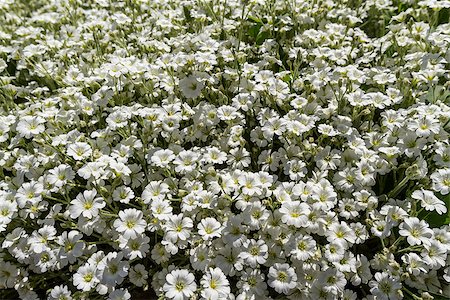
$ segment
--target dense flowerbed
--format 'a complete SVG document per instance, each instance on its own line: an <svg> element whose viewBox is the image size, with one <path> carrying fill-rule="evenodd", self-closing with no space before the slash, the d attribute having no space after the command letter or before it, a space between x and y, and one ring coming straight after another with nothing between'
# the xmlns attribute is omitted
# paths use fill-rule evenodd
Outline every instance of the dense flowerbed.
<svg viewBox="0 0 450 300"><path fill-rule="evenodd" d="M449 0L347 0L333 1L311 0L1 0L0 5L0 249L0 298L43 299L243 299L377 299L443 299L450 294L450 233L448 209L450 204L450 92L449 85L450 47Z"/></svg>

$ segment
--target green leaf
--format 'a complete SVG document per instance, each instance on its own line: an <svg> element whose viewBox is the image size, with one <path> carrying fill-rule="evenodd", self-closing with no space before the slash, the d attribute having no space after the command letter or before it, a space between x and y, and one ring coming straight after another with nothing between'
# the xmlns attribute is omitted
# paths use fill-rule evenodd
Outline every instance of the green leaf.
<svg viewBox="0 0 450 300"><path fill-rule="evenodd" d="M450 223L450 194L447 194L442 200L444 201L447 209L447 213L446 217L444 221L444 225L449 225Z"/></svg>
<svg viewBox="0 0 450 300"><path fill-rule="evenodd" d="M445 24L449 22L450 16L450 8L444 8L439 11L438 20L438 24Z"/></svg>
<svg viewBox="0 0 450 300"><path fill-rule="evenodd" d="M247 32L249 36L255 39L256 39L259 33L260 29L263 26L261 25L258 24L251 26L248 31L249 32Z"/></svg>
<svg viewBox="0 0 450 300"><path fill-rule="evenodd" d="M263 32L259 32L258 36L256 38L256 42L259 46L260 45L271 35L268 32L264 31Z"/></svg>
<svg viewBox="0 0 450 300"><path fill-rule="evenodd" d="M192 15L191 17L190 10L185 6L183 6L183 12L185 17L188 22L190 22L192 19Z"/></svg>
<svg viewBox="0 0 450 300"><path fill-rule="evenodd" d="M289 83L291 80L291 75L289 74L287 74L281 78L281 80L287 83Z"/></svg>
<svg viewBox="0 0 450 300"><path fill-rule="evenodd" d="M248 16L248 21L253 21L251 22L257 23L263 25L263 24L262 20L256 17L252 16Z"/></svg>
<svg viewBox="0 0 450 300"><path fill-rule="evenodd" d="M434 298L434 300L449 300L449 298L443 295L439 295L432 293L431 293Z"/></svg>

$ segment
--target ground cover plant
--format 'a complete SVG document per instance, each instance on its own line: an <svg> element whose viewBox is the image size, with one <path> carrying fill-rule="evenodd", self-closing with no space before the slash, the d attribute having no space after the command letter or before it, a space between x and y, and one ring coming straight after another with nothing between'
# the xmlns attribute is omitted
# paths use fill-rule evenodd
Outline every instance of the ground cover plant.
<svg viewBox="0 0 450 300"><path fill-rule="evenodd" d="M349 300L446 299L450 294L450 142L450 46L449 1L435 0L306 0L4 0L0 2L0 256L0 299L25 299L344 299Z"/></svg>

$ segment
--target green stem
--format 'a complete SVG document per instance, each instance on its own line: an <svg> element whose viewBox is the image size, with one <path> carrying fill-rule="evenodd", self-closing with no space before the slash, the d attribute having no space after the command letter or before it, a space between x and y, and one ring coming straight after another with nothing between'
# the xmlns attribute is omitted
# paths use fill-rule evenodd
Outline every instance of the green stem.
<svg viewBox="0 0 450 300"><path fill-rule="evenodd" d="M421 247L419 246L412 246L414 247L409 247L402 249L398 251L397 252L397 253L401 253L411 251L415 251L420 250Z"/></svg>
<svg viewBox="0 0 450 300"><path fill-rule="evenodd" d="M101 210L100 209L100 213L105 216L107 216L116 218L119 216L116 214L110 213L109 211Z"/></svg>
<svg viewBox="0 0 450 300"><path fill-rule="evenodd" d="M444 128L445 130L445 128L450 122L450 117L444 124L442 128Z"/></svg>
<svg viewBox="0 0 450 300"><path fill-rule="evenodd" d="M407 175L406 177L401 180L395 188L388 193L388 197L391 198L393 198L397 196L403 189L406 185L410 179Z"/></svg>
<svg viewBox="0 0 450 300"><path fill-rule="evenodd" d="M390 248L394 248L397 243L404 239L404 237L403 236L399 236L390 247Z"/></svg>
<svg viewBox="0 0 450 300"><path fill-rule="evenodd" d="M416 295L411 291L405 287L402 289L414 299L420 300L423 298L416 296L418 295Z"/></svg>
<svg viewBox="0 0 450 300"><path fill-rule="evenodd" d="M42 196L47 199L52 200L65 204L69 204L69 202L61 199L56 198L51 196L45 195Z"/></svg>

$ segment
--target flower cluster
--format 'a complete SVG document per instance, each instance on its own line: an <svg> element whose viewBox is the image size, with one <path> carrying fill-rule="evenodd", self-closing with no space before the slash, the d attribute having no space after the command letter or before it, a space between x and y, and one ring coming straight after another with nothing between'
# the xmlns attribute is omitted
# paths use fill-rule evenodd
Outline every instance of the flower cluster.
<svg viewBox="0 0 450 300"><path fill-rule="evenodd" d="M439 299L450 294L450 76L450 2L443 0L341 1L263 0L3 0L0 4L0 258L0 298L43 299L129 299L142 296L163 299L238 299L350 299Z"/></svg>

